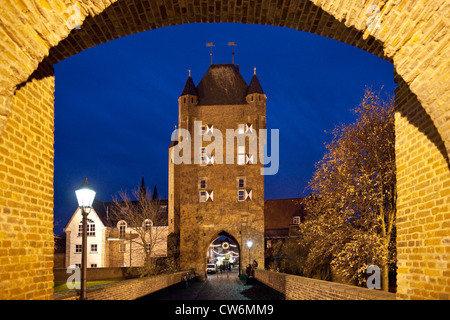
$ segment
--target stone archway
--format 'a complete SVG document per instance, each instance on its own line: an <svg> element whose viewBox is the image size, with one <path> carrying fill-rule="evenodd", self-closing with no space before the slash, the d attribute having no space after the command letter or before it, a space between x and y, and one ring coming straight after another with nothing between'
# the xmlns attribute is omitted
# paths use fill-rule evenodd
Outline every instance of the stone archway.
<svg viewBox="0 0 450 320"><path fill-rule="evenodd" d="M242 268L242 258L241 260L242 252L242 245L239 241L239 240L229 233L224 231L221 231L213 236L212 239L210 236L209 240L209 244L207 241L207 248L205 248L205 251L207 251L211 244L212 244L218 239L222 237L229 239L232 243L231 245L235 244L236 246L235 250L232 251L237 251L239 254L239 262L238 267L239 273ZM229 249L232 250L232 248ZM208 263L208 261L205 262Z"/></svg>
<svg viewBox="0 0 450 320"><path fill-rule="evenodd" d="M232 22L266 24L287 27L332 38L349 44L393 62L396 72L396 80L399 85L396 91L396 154L398 185L398 298L449 299L449 267L445 256L448 252L450 223L449 211L450 179L448 155L450 148L450 106L449 25L450 1L425 1L418 3L402 0L367 1L319 0L287 0L274 2L269 0L199 1L192 0L172 1L123 0L86 2L79 0L67 5L55 0L38 0L10 1L2 0L2 28L0 28L0 47L4 53L0 68L0 203L2 211L0 217L1 266L0 299L52 299L53 236L53 101L54 83L53 64L81 51L107 41L134 33L177 24L200 22ZM80 29L69 29L68 20L73 24L74 18L81 25Z"/></svg>

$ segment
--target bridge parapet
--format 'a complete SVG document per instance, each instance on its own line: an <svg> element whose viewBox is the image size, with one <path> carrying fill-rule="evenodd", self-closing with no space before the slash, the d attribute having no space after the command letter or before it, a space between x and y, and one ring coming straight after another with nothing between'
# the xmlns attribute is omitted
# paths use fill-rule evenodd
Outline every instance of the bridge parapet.
<svg viewBox="0 0 450 320"><path fill-rule="evenodd" d="M348 285L339 283L331 282L276 272L264 270L256 270L255 277L258 281L266 285L283 294L286 300L396 300L396 294L387 292Z"/></svg>
<svg viewBox="0 0 450 320"><path fill-rule="evenodd" d="M183 285L185 281L194 276L192 270L187 270L168 274L163 274L154 276L125 280L110 284L104 285L98 287L88 288L87 296L89 300L134 300L141 297L180 283ZM55 300L76 300L80 297L74 289L69 292L57 293L53 295Z"/></svg>

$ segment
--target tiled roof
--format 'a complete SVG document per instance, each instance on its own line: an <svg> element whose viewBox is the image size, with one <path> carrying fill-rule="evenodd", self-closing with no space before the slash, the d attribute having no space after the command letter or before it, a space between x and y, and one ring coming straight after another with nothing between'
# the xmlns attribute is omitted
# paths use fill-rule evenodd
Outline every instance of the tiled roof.
<svg viewBox="0 0 450 320"><path fill-rule="evenodd" d="M239 71L238 67L233 64L212 64L209 68L198 85L197 90L199 101L199 105L227 105L246 104L246 98L248 86Z"/></svg>
<svg viewBox="0 0 450 320"><path fill-rule="evenodd" d="M302 221L306 214L303 208L302 201L303 203L303 198L291 198L289 199L281 199L265 200L264 205L264 212L265 234L266 237L285 237L289 235L289 229L293 222L293 216L300 216Z"/></svg>

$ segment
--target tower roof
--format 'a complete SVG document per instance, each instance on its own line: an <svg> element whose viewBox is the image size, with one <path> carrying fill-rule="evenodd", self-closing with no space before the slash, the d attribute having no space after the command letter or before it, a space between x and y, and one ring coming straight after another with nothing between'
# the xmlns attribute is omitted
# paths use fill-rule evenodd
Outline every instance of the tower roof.
<svg viewBox="0 0 450 320"><path fill-rule="evenodd" d="M159 199L158 193L157 191L157 187L155 183L153 194L152 196L152 200L156 200Z"/></svg>
<svg viewBox="0 0 450 320"><path fill-rule="evenodd" d="M186 82L183 90L180 96L189 95L197 95L197 92L196 87L190 74L189 74L188 78Z"/></svg>
<svg viewBox="0 0 450 320"><path fill-rule="evenodd" d="M264 92L258 79L255 72L252 78L250 84L249 83L247 94L257 93L262 94L264 94Z"/></svg>
<svg viewBox="0 0 450 320"><path fill-rule="evenodd" d="M141 182L139 193L139 198L141 198L145 199L146 197L146 189L144 180L144 176L143 175Z"/></svg>
<svg viewBox="0 0 450 320"><path fill-rule="evenodd" d="M246 104L245 98L247 94L248 85L240 73L238 67L233 64L212 64L207 71L200 82L197 87L197 91L199 99L199 105L225 105Z"/></svg>

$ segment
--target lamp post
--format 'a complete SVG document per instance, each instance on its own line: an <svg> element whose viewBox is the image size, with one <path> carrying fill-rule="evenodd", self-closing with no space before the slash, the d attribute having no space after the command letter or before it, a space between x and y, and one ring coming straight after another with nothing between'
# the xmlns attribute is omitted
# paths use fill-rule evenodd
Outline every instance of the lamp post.
<svg viewBox="0 0 450 320"><path fill-rule="evenodd" d="M249 264L251 265L250 251L253 244L252 240L248 240L247 242L247 246L249 249Z"/></svg>
<svg viewBox="0 0 450 320"><path fill-rule="evenodd" d="M92 208L92 204L94 200L96 192L91 188L87 181L86 177L84 181L79 189L75 191L79 207L81 211L82 217L82 250L81 273L81 283L80 300L87 300L86 294L87 284L86 278L87 268L87 217L89 213Z"/></svg>

